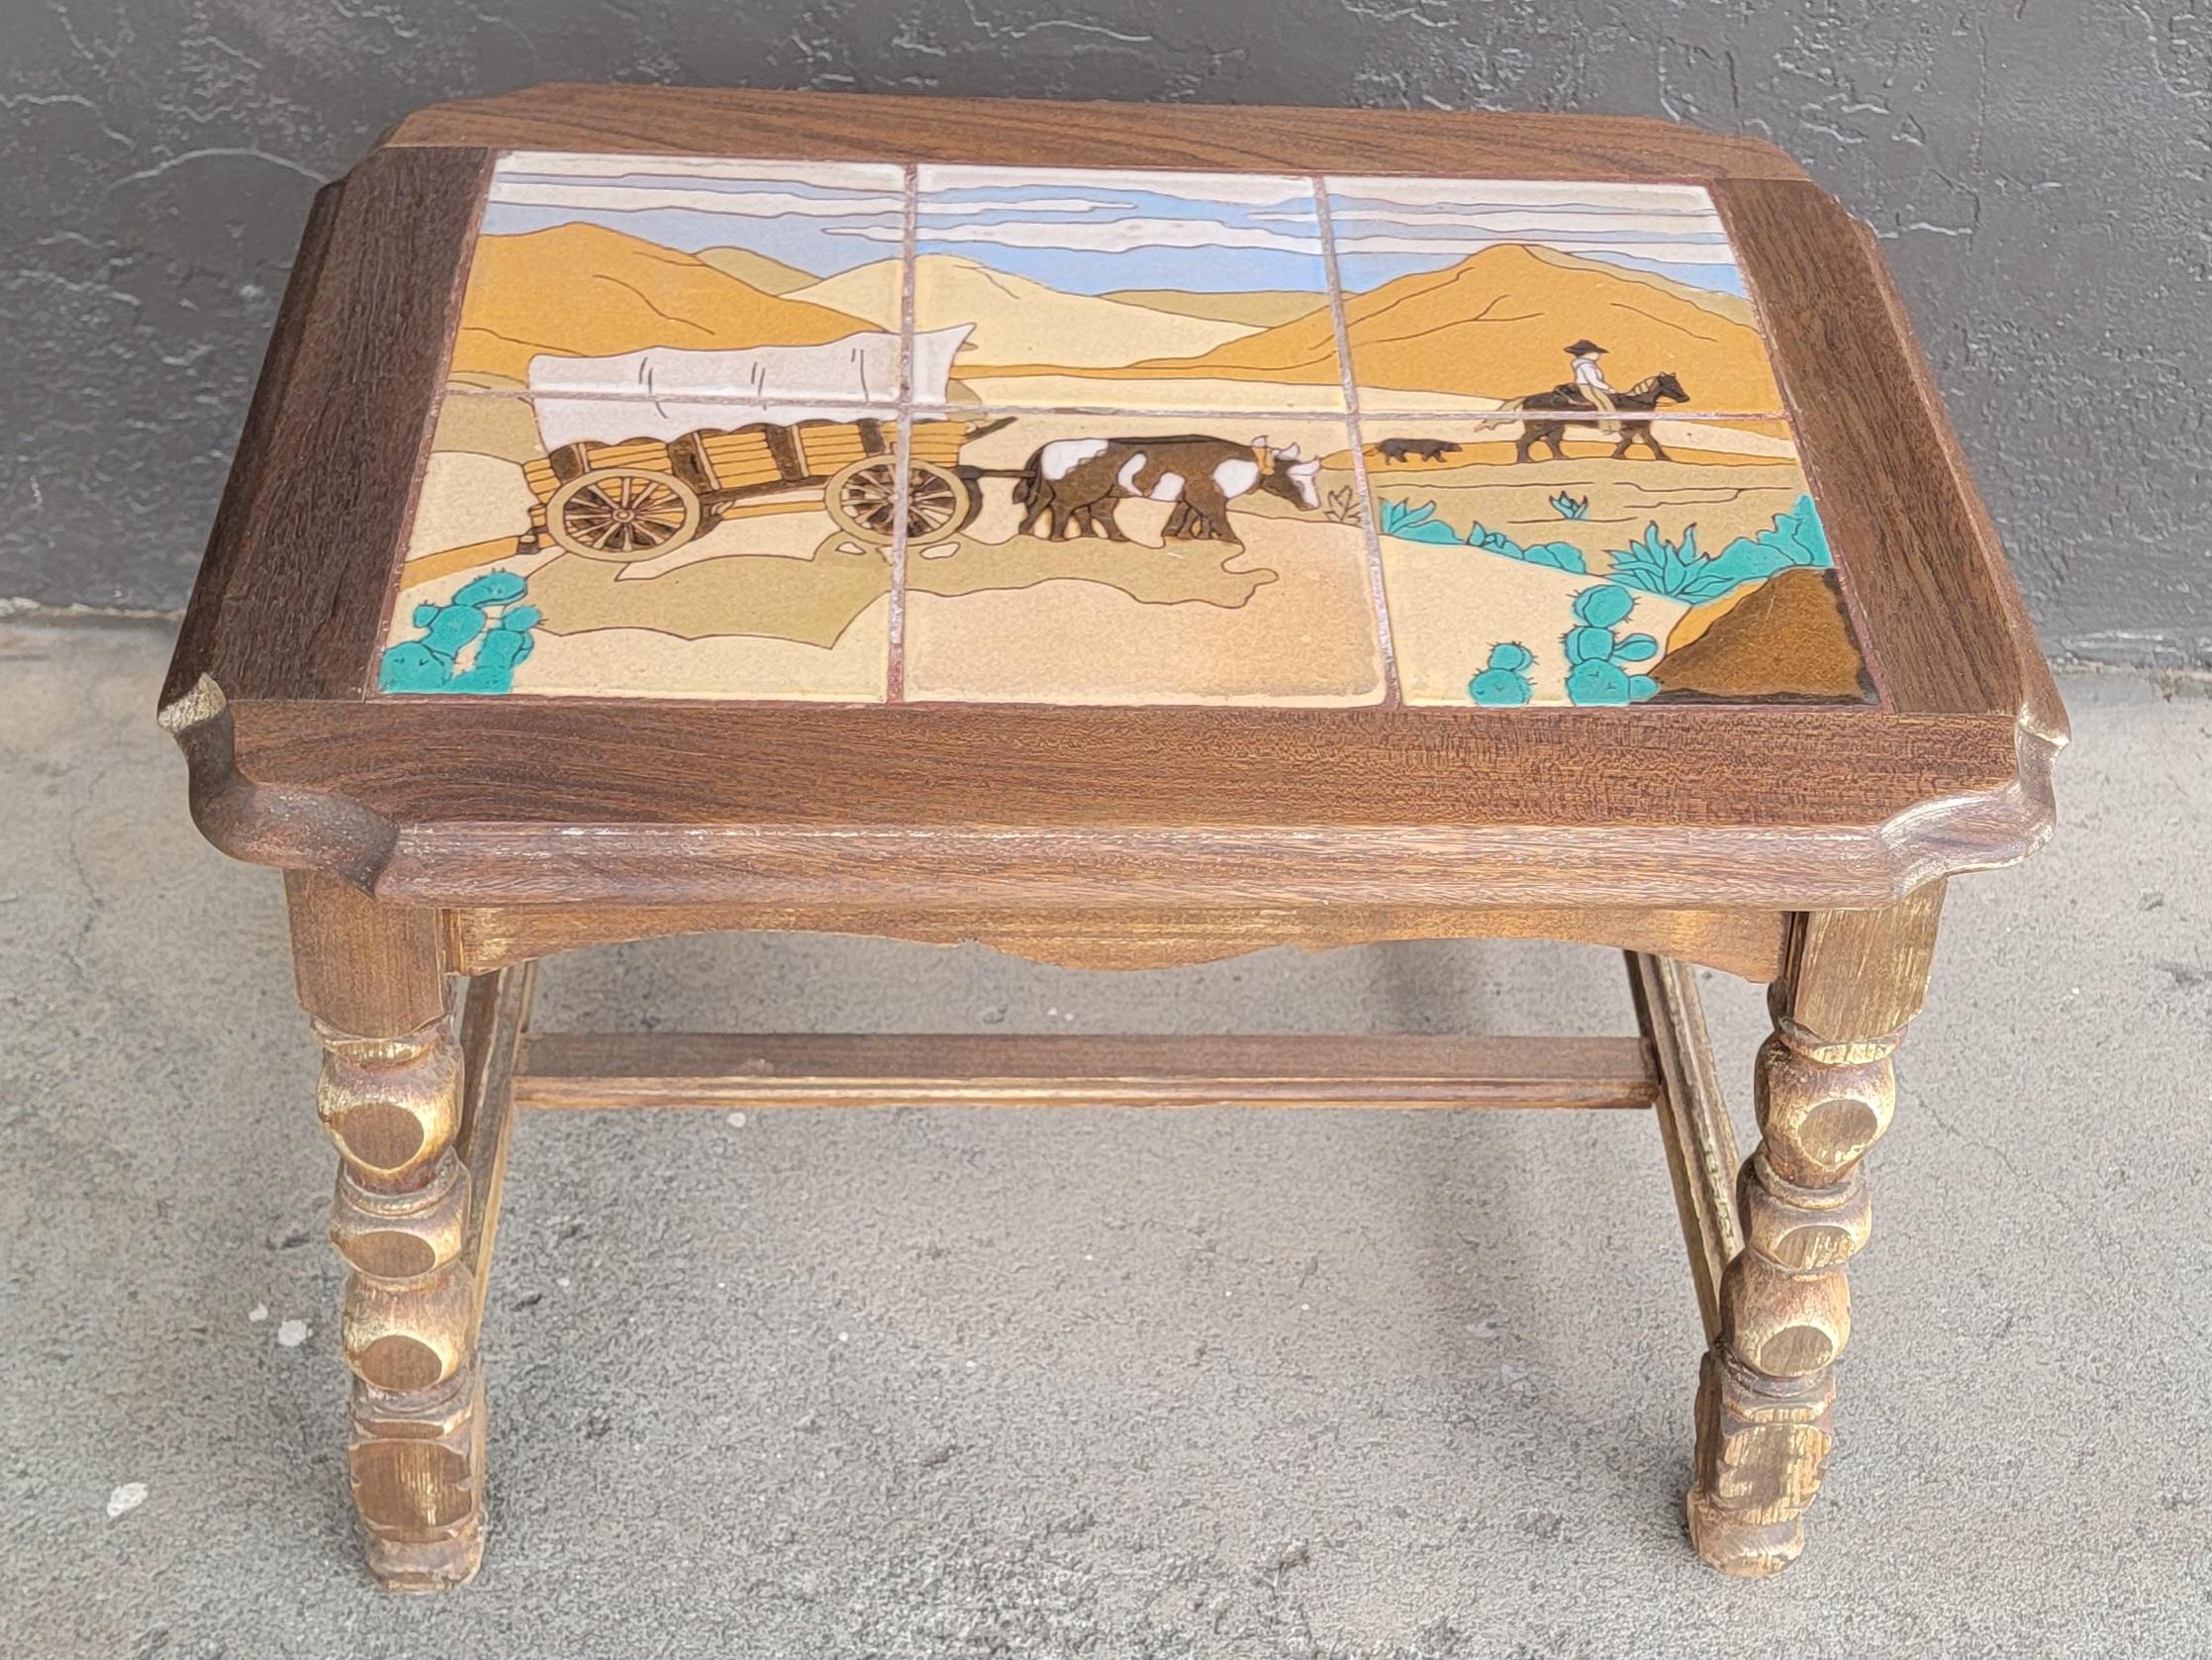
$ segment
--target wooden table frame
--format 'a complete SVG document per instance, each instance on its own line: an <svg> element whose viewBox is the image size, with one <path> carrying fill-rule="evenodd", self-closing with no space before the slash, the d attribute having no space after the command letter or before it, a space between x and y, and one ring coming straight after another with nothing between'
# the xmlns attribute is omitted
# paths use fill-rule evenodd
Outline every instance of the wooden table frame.
<svg viewBox="0 0 2212 1660"><path fill-rule="evenodd" d="M161 704L189 764L194 817L226 852L285 868L300 995L325 1049L317 1107L342 1157L332 1233L350 1270L343 1301L352 1482L375 1576L396 1589L454 1585L474 1573L483 1543L484 1395L476 1343L516 1106L1195 1105L1652 1108L1660 1123L1705 1327L1687 1522L1704 1560L1732 1575L1770 1574L1793 1560L1831 1442L1832 1365L1850 1333L1845 1261L1866 1242L1871 1215L1859 1163L1892 1113L1891 1051L1922 1000L1946 879L2023 858L2050 832L2049 768L2066 717L1872 239L1769 146L1617 119L1057 105L560 87L424 111L319 199ZM374 699L368 693L390 568L408 525L488 159L498 147L731 152L765 156L1395 171L1487 176L1684 179L1709 187L1745 259L1807 470L1839 547L1882 685L1879 707L1455 710L1093 709L936 705L862 709L622 700ZM1386 939L1526 937L1600 943L1626 951L1641 1036L1629 1039L628 1037L529 1031L534 963L582 946L681 932L803 929L994 946L1068 966L1137 968ZM1689 963L1769 984L1773 1029L1755 1065L1759 1143L1739 1169Z"/></svg>
<svg viewBox="0 0 2212 1660"><path fill-rule="evenodd" d="M691 928L681 916L587 910L441 912L380 904L335 877L294 871L287 881L299 990L325 1051L317 1108L342 1158L332 1234L351 1270L341 1305L342 1349L355 1374L348 1460L373 1573L391 1589L432 1589L471 1578L483 1550L484 1384L475 1352L516 1108L1025 1106L1653 1109L1657 1116L1708 1342L1699 1377L1689 1530L1706 1561L1736 1576L1769 1575L1794 1560L1831 1446L1832 1366L1851 1329L1845 1260L1865 1243L1872 1216L1859 1162L1889 1122L1895 1094L1889 1055L1922 1001L1944 884L1931 882L1884 910L1786 914L1625 913L1608 927L1669 941L1682 957L1627 950L1637 1038L908 1036L530 1033L534 936L600 943ZM1758 1057L1755 1098L1762 1139L1741 1169L1689 960L1699 956L1770 981L1774 1031ZM1514 912L1457 917L1454 937L1568 930ZM1101 960L1092 935L1057 941L1029 933L1024 954L1082 966Z"/></svg>

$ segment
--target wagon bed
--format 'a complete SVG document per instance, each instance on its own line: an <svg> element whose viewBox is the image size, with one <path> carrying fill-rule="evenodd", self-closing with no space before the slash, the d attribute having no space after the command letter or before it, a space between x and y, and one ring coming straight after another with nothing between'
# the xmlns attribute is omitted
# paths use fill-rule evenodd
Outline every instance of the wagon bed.
<svg viewBox="0 0 2212 1660"><path fill-rule="evenodd" d="M700 429L676 438L570 443L524 465L525 477L534 497L530 546L554 545L588 557L625 561L652 557L682 545L719 520L809 511L819 506L844 533L869 545L888 546L896 536L901 490L895 427L887 421L865 418L845 422L812 421L789 426L763 422L736 429ZM982 505L973 471L959 462L970 424L951 419L911 423L907 467L907 530L914 536L953 535L972 521Z"/></svg>
<svg viewBox="0 0 2212 1660"><path fill-rule="evenodd" d="M547 455L524 466L535 503L528 547L555 546L587 557L625 562L657 556L690 540L719 520L807 511L818 505L844 534L870 546L888 546L895 538L903 500L910 536L948 536L970 524L981 507L975 472L959 463L969 426L955 419L912 422L903 489L894 422L872 413L899 384L902 349L918 398L942 402L953 356L969 331L964 327L915 333L908 343L888 332L862 332L825 344L722 351L659 348L598 359L541 354L529 364L530 393ZM733 428L713 424L740 407L755 418Z"/></svg>

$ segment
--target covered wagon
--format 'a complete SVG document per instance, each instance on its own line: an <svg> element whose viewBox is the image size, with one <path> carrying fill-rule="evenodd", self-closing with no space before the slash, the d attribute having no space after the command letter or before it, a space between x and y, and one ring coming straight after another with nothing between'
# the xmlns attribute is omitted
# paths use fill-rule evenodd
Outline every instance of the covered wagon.
<svg viewBox="0 0 2212 1660"><path fill-rule="evenodd" d="M894 542L903 502L910 537L951 536L973 521L981 506L977 471L960 463L968 422L923 415L912 420L904 489L898 455L899 335L869 331L820 345L706 350L660 347L604 358L538 355L529 365L529 391L546 455L525 464L525 476L536 500L528 546L551 544L586 557L623 563L650 558L680 547L720 520L820 509L855 541L878 547ZM969 331L963 327L914 334L910 370L914 403L942 405L954 353Z"/></svg>

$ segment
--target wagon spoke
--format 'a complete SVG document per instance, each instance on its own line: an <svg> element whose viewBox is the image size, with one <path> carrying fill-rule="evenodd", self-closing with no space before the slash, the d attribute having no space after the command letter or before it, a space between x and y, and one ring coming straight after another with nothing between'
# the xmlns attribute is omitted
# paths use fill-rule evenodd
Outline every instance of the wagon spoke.
<svg viewBox="0 0 2212 1660"><path fill-rule="evenodd" d="M882 463L862 469L846 481L841 494L841 505L850 519L869 530L888 535L896 516L897 506L897 480L893 469Z"/></svg>
<svg viewBox="0 0 2212 1660"><path fill-rule="evenodd" d="M702 518L698 494L678 475L642 467L608 468L586 473L557 489L547 502L547 525L554 542L571 552L621 561L651 556L692 539Z"/></svg>
<svg viewBox="0 0 2212 1660"><path fill-rule="evenodd" d="M910 534L930 535L949 525L958 514L961 496L954 482L937 472L916 468L910 478L907 527Z"/></svg>

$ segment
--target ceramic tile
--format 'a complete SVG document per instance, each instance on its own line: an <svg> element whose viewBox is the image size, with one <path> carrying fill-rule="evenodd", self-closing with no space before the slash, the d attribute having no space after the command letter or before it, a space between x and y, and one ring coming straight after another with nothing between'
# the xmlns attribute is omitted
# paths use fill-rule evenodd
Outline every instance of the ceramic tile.
<svg viewBox="0 0 2212 1660"><path fill-rule="evenodd" d="M881 701L888 691L894 509L898 416L890 409L790 426L763 423L744 405L720 405L727 426L697 429L676 439L566 440L590 416L588 402L481 393L447 399L438 423L379 667L379 691L398 694L441 693Z"/></svg>
<svg viewBox="0 0 2212 1660"><path fill-rule="evenodd" d="M807 419L817 406L889 402L900 396L906 175L898 166L524 152L504 156L496 166L472 259L452 362L455 385L643 404L647 419L627 436L654 431L653 404L668 404L658 425L682 430L698 401L728 397L781 408L784 419Z"/></svg>
<svg viewBox="0 0 2212 1660"><path fill-rule="evenodd" d="M1363 411L1479 411L1532 396L1547 398L1591 367L1618 405L1710 415L1772 415L1782 409L1769 357L1721 221L1702 188L1666 184L1330 178L1325 185L1354 376Z"/></svg>
<svg viewBox="0 0 2212 1660"><path fill-rule="evenodd" d="M1386 693L1369 543L1343 422L1271 420L1264 430L1227 420L1032 414L982 417L958 441L961 462L979 471L980 512L959 535L916 534L905 554L903 693L908 701L1149 704L1353 705L1378 703ZM915 427L914 456L925 456L924 427Z"/></svg>
<svg viewBox="0 0 2212 1660"><path fill-rule="evenodd" d="M387 635L386 691L792 699L1361 705L1399 695L1405 704L1868 700L1873 687L1801 470L1724 229L1704 191L1685 185L1333 178L1201 174L514 153L497 163L473 256L447 392ZM1649 409L1519 409L1570 376L1578 341L1612 386L1665 392ZM1347 408L1331 274L1339 281L1357 407ZM1277 472L1294 442L1311 471ZM1215 473L1244 487L1207 502Z"/></svg>
<svg viewBox="0 0 2212 1660"><path fill-rule="evenodd" d="M1401 695L1407 704L1870 703L1875 695L1830 545L1785 428L1774 422L1658 421L1651 429L1664 459L1638 446L1616 459L1616 439L1593 432L1568 435L1556 459L1543 447L1520 459L1521 422L1363 420L1362 432Z"/></svg>
<svg viewBox="0 0 2212 1660"><path fill-rule="evenodd" d="M915 375L917 399L1023 407L1336 412L1345 408L1319 225L1309 180L1256 175L924 166L917 171L915 320L917 329L966 331L944 387Z"/></svg>

